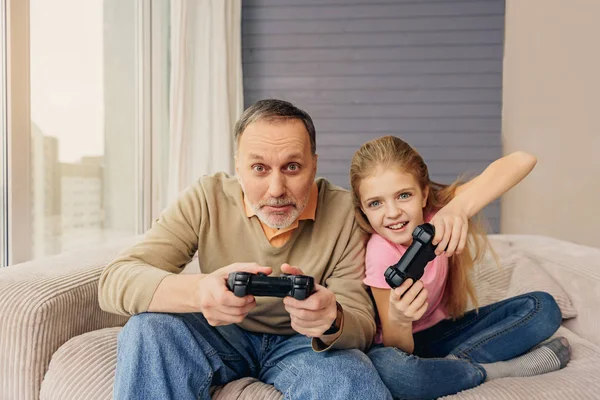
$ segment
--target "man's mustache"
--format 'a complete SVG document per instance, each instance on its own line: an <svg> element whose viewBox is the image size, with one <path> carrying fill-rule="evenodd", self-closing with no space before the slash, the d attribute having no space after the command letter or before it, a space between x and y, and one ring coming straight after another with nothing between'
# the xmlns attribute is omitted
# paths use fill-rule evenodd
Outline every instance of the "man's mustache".
<svg viewBox="0 0 600 400"><path fill-rule="evenodd" d="M272 198L265 201L259 203L259 207L269 206L272 207L278 207L287 206L292 205L290 206L296 207L296 205L294 201L288 198Z"/></svg>

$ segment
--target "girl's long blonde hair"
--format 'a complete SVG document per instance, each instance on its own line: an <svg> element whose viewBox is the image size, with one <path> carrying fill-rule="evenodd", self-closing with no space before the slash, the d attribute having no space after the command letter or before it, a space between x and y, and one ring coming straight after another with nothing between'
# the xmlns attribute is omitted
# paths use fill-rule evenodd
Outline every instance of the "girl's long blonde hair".
<svg viewBox="0 0 600 400"><path fill-rule="evenodd" d="M361 208L359 188L362 180L373 175L378 167L397 168L413 175L423 194L428 189L428 195L426 205L423 210L424 215L437 212L454 198L457 187L462 183L460 179L449 185L437 183L430 180L427 166L418 152L405 142L397 137L393 136L385 136L366 143L354 154L350 169L350 176L356 219L361 228L368 233L374 232ZM476 262L481 260L489 244L486 233L487 227L479 216L469 219L467 247L458 255L454 255L449 258L448 278L446 284L444 298L446 310L452 318L457 318L463 315L467 307L469 297L475 307L477 300L471 277L471 273Z"/></svg>

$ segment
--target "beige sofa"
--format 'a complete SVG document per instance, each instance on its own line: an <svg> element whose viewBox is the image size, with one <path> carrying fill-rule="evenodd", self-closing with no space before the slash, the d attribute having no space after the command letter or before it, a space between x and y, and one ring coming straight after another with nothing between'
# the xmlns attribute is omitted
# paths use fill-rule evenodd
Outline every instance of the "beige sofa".
<svg viewBox="0 0 600 400"><path fill-rule="evenodd" d="M76 399L95 400L111 398L116 354L116 335L127 319L101 311L97 303L97 282L102 268L125 246L132 244L135 238L123 242L13 266L0 270L0 399L13 400L27 399L62 400ZM468 399L572 399L600 398L600 250L540 236L495 235L490 238L499 256L502 268L497 268L488 256L475 277L482 305L531 290L546 290L556 298L565 318L558 334L567 336L573 347L572 361L564 370L532 378L513 378L497 380L447 398ZM214 399L278 399L282 396L272 387L249 377L212 390Z"/></svg>

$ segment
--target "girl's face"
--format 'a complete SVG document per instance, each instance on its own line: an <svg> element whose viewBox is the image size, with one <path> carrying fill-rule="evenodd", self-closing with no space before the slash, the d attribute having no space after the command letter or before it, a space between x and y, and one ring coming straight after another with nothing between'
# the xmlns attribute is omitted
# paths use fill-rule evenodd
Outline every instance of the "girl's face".
<svg viewBox="0 0 600 400"><path fill-rule="evenodd" d="M415 227L423 223L423 212L427 199L427 193L423 193L413 175L397 168L380 167L376 169L374 174L362 180L359 186L361 208L375 232L390 241L397 244L408 245L412 242L412 233Z"/></svg>

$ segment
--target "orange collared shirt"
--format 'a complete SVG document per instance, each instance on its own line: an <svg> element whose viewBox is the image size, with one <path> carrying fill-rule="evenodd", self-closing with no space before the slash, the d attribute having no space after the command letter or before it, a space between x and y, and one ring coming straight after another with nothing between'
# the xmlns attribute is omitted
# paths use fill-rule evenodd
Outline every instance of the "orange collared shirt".
<svg viewBox="0 0 600 400"><path fill-rule="evenodd" d="M288 227L280 229L270 227L265 224L259 219L264 233L273 247L282 247L291 237L294 231L298 226L300 220L315 219L318 197L318 188L316 183L313 183L310 193L308 202L302 214ZM254 211L247 203L244 196L244 204L246 216L250 218L256 215Z"/></svg>

